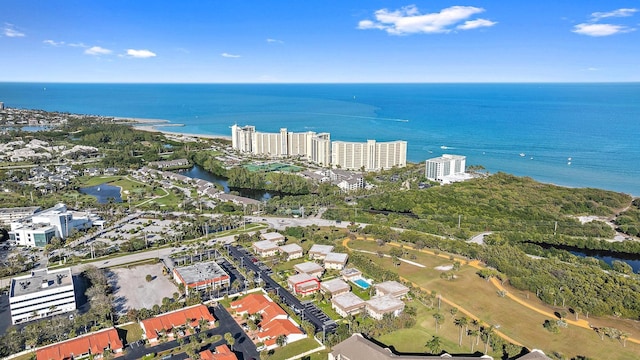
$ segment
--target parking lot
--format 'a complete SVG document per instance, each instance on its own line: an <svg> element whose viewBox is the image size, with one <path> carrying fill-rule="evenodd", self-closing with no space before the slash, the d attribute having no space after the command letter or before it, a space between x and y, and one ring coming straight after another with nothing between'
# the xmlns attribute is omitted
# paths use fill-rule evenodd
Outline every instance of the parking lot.
<svg viewBox="0 0 640 360"><path fill-rule="evenodd" d="M110 282L114 290L114 306L118 314L125 314L128 309L133 309L150 308L157 304L161 306L163 297L172 298L174 292L178 291L177 287L162 272L163 264L153 264L151 265L142 265L130 268L122 268L110 269L107 274ZM153 279L149 283L146 279L146 275L151 275Z"/></svg>

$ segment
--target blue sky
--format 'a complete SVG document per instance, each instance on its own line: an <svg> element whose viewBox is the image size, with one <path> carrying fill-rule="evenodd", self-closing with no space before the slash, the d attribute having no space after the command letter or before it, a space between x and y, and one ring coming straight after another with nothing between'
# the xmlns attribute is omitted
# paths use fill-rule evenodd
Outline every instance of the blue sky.
<svg viewBox="0 0 640 360"><path fill-rule="evenodd" d="M3 0L0 16L0 81L65 82L249 82L565 82L640 81L640 2L636 0L516 1L371 1L349 0L275 1L195 1L61 0L57 1Z"/></svg>

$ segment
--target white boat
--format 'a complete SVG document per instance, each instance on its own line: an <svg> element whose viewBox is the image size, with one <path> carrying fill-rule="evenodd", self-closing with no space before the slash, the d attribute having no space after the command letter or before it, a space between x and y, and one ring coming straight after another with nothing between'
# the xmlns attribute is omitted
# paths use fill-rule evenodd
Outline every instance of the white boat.
<svg viewBox="0 0 640 360"><path fill-rule="evenodd" d="M572 159L571 157L567 157L569 158L567 159L569 162L573 160Z"/></svg>
<svg viewBox="0 0 640 360"><path fill-rule="evenodd" d="M97 189L97 191L100 191L101 190L99 186Z"/></svg>
<svg viewBox="0 0 640 360"><path fill-rule="evenodd" d="M448 149L448 147L444 145L440 146L440 148L444 150L447 149Z"/></svg>
<svg viewBox="0 0 640 360"><path fill-rule="evenodd" d="M569 161L568 160L567 165L571 165L571 161Z"/></svg>
<svg viewBox="0 0 640 360"><path fill-rule="evenodd" d="M525 157L527 155L525 153L521 153L519 154L521 157Z"/></svg>

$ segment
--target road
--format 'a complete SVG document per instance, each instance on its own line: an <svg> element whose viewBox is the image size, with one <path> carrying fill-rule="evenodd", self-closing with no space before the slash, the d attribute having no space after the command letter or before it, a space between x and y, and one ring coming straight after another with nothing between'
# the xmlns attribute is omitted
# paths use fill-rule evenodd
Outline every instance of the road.
<svg viewBox="0 0 640 360"><path fill-rule="evenodd" d="M227 245L226 248L234 259L248 269L252 271L265 282L264 290L273 289L283 302L291 308L295 312L301 315L303 319L312 323L315 327L317 331L325 331L332 334L337 328L337 324L312 303L308 302L302 302L287 290L270 277L270 269L265 267L261 268L250 260L255 257L244 250L239 246Z"/></svg>

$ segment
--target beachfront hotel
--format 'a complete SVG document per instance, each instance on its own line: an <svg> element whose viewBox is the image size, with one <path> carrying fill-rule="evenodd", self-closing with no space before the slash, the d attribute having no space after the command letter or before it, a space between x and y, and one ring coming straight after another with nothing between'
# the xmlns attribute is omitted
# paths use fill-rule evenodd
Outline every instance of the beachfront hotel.
<svg viewBox="0 0 640 360"><path fill-rule="evenodd" d="M366 143L356 142L332 141L332 166L348 170L358 170L373 171L384 170L396 167L402 167L406 166L407 142L402 140L387 142L377 142L374 140L368 140Z"/></svg>
<svg viewBox="0 0 640 360"><path fill-rule="evenodd" d="M232 135L232 148L241 152L247 153L251 153L258 156L277 157L281 157L300 156L311 162L324 166L329 166L331 158L330 145L330 133L318 133L311 131L298 133L290 132L285 128L280 129L280 132L274 133L256 132L254 126L242 126L234 125L231 127Z"/></svg>
<svg viewBox="0 0 640 360"><path fill-rule="evenodd" d="M275 158L282 157L300 157L324 167L339 167L346 170L358 170L375 171L406 166L407 141L377 142L370 139L366 142L355 142L331 141L330 133L318 133L311 131L298 133L290 132L284 127L277 133L271 133L257 132L254 126L244 126L232 125L231 129L232 135L232 148L240 152Z"/></svg>
<svg viewBox="0 0 640 360"><path fill-rule="evenodd" d="M444 154L440 157L434 158L426 160L426 164L425 175L428 180L441 182L445 183L454 181L458 181L457 178L463 179L466 171L466 157L461 155Z"/></svg>

